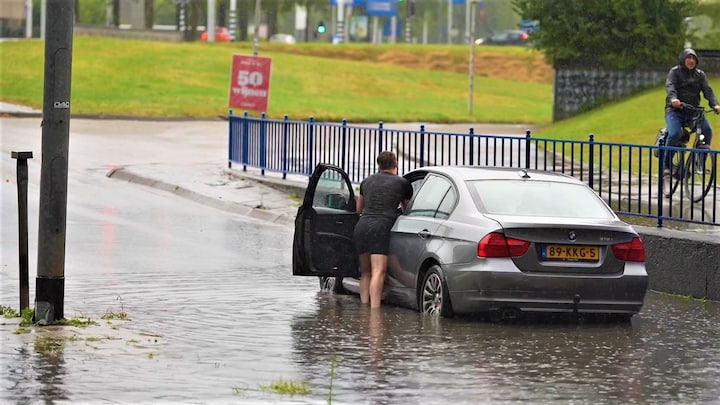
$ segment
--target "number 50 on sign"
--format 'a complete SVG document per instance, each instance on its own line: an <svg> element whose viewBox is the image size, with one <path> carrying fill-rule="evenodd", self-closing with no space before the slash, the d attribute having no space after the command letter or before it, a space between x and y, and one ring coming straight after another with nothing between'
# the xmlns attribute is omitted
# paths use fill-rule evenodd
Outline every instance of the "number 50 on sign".
<svg viewBox="0 0 720 405"><path fill-rule="evenodd" d="M271 58L236 54L233 57L230 85L229 98L229 107L260 112L267 112L268 108L270 76L271 72Z"/></svg>

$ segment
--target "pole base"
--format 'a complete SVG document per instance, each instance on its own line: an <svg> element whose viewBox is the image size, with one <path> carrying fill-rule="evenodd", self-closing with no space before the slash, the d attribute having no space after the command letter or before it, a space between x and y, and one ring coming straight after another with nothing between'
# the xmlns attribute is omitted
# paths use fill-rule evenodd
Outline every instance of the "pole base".
<svg viewBox="0 0 720 405"><path fill-rule="evenodd" d="M52 324L56 321L64 318L64 276L60 277L42 277L38 276L36 279L36 306L33 321L41 325L47 325Z"/></svg>

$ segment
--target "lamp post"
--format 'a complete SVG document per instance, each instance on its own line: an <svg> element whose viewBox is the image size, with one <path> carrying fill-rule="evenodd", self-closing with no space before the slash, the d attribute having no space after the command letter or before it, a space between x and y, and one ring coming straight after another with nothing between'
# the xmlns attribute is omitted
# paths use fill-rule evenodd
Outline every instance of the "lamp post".
<svg viewBox="0 0 720 405"><path fill-rule="evenodd" d="M254 15L255 20L253 38L253 55L256 56L258 55L259 41L259 36L260 14L261 0L256 0L255 9L255 17Z"/></svg>
<svg viewBox="0 0 720 405"><path fill-rule="evenodd" d="M475 40L474 36L475 26L475 11L478 0L469 0L468 3L470 19L469 20L469 26L466 32L468 36L470 48L469 69L469 85L468 108L468 112L471 116L473 112L474 84L475 67Z"/></svg>
<svg viewBox="0 0 720 405"><path fill-rule="evenodd" d="M237 21L237 0L231 0L230 3L229 25L230 37L230 41L234 42L237 38L236 39Z"/></svg>

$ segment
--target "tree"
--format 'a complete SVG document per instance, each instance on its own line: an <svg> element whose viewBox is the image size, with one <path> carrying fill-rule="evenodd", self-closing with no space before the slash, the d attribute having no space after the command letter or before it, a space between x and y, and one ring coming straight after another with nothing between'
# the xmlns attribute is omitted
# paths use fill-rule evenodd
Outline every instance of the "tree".
<svg viewBox="0 0 720 405"><path fill-rule="evenodd" d="M539 21L540 29L531 36L534 46L542 52L550 63L575 62L591 67L618 69L631 69L666 65L669 59L673 61L683 48L687 35L686 17L693 15L698 0L554 0L513 0L513 6L523 18Z"/></svg>
<svg viewBox="0 0 720 405"><path fill-rule="evenodd" d="M698 15L692 17L696 26L698 21L702 23L706 23L705 30L697 30L700 32L693 32L692 44L698 48L711 49L720 49L720 2L704 2L699 4L698 9Z"/></svg>

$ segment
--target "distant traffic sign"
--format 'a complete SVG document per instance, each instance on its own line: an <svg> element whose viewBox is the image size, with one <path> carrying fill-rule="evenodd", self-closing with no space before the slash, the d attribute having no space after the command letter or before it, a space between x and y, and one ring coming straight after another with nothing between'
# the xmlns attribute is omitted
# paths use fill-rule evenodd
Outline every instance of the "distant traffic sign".
<svg viewBox="0 0 720 405"><path fill-rule="evenodd" d="M398 5L397 0L367 0L366 11L366 15L371 16L381 16L388 17L397 16L398 13L397 6Z"/></svg>
<svg viewBox="0 0 720 405"><path fill-rule="evenodd" d="M344 0L342 5L356 7L361 7L365 6L366 0ZM338 1L336 0L330 0L330 5L333 6L337 6Z"/></svg>

